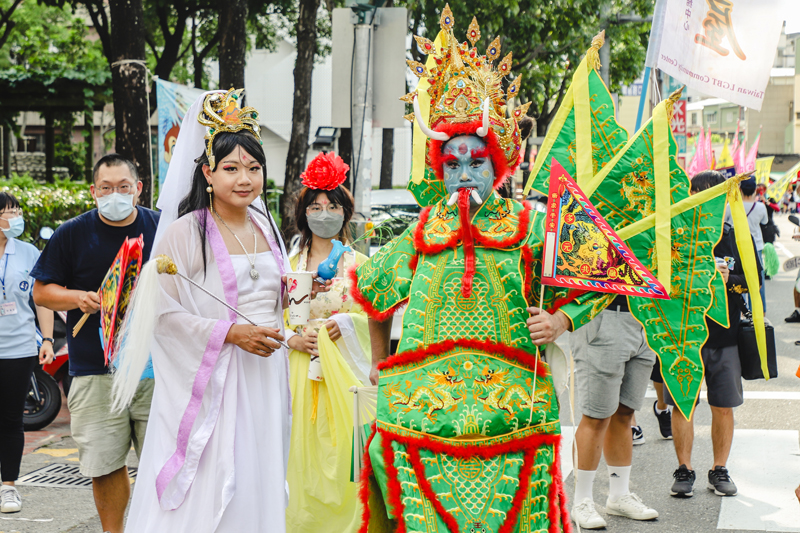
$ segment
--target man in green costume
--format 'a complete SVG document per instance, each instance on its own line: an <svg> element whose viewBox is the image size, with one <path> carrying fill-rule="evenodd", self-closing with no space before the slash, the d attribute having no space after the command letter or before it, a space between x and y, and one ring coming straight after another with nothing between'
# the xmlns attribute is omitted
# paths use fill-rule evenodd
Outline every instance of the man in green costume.
<svg viewBox="0 0 800 533"><path fill-rule="evenodd" d="M561 478L559 408L549 367L540 357L540 348L568 329L574 330L587 323L612 301L615 295L548 287L539 298L544 216L526 204L500 197L494 190L518 167L522 137L519 122L529 106L522 105L509 112L505 101L519 92L519 77L503 91L502 80L511 70L511 54L501 60L498 39L480 56L474 46L481 34L474 18L466 33L472 47L453 38L453 16L447 6L440 17L442 31L435 42L417 36L418 47L429 55L428 65L408 62L429 88L403 98L415 108L413 119L427 138L424 179L409 186L425 208L418 221L351 274L353 295L370 316L374 366L371 378L379 387L376 425L366 448L361 495L365 518L361 531L365 533L388 517L400 532L498 533L570 530ZM714 269L712 256L687 254L695 271L688 285L681 285L683 262L674 260L676 280L668 285L677 310L690 305L691 326L704 327ZM673 242L686 242L699 251L719 238L724 198L674 212L672 227L680 234ZM605 145L609 153L591 150L591 161L627 175L636 164L643 183L654 176L654 163L632 156L632 150L652 140L655 128L652 121L628 147L626 134ZM636 256L654 259L652 230L647 230L647 213L625 214L627 224L642 220L639 231L626 236ZM593 95L591 111L612 101L594 70L600 41L588 53L595 61L580 63L601 93ZM390 316L404 304L403 333L396 355L389 357ZM571 172L574 143L561 137L547 148ZM597 206L601 213L629 211L624 197ZM591 139L617 126L612 116L591 125ZM684 378L694 370L693 353L685 352L676 367ZM664 308L644 298L630 298L639 314ZM664 331L663 320L644 325L648 336ZM430 99L430 116L425 119L418 98ZM644 187L639 196L653 200L653 192ZM675 142L668 142L669 156L674 161ZM597 191L611 197L604 181ZM610 161L625 151L629 159ZM701 298L695 289L706 288ZM694 393L687 382L686 395Z"/></svg>

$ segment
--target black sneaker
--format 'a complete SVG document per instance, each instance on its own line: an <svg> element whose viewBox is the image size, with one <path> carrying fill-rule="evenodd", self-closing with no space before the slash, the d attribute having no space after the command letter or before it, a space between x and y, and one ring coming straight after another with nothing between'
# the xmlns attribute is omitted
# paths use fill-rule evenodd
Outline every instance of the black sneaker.
<svg viewBox="0 0 800 533"><path fill-rule="evenodd" d="M671 411L668 409L662 413L658 413L657 408L657 400L653 406L654 413L658 420L660 433L663 439L673 439L671 424Z"/></svg>
<svg viewBox="0 0 800 533"><path fill-rule="evenodd" d="M790 323L795 323L800 322L800 313L796 308L793 313L790 316L785 318L785 322Z"/></svg>
<svg viewBox="0 0 800 533"><path fill-rule="evenodd" d="M696 478L696 474L693 470L689 470L685 465L681 465L673 474L675 481L670 492L671 496L681 498L688 498L693 496L693 484Z"/></svg>
<svg viewBox="0 0 800 533"><path fill-rule="evenodd" d="M737 494L737 488L729 475L727 468L722 466L718 466L708 472L708 489L714 491L715 494L721 496L733 496Z"/></svg>
<svg viewBox="0 0 800 533"><path fill-rule="evenodd" d="M645 444L645 438L643 434L642 428L639 426L632 426L632 442L633 446Z"/></svg>

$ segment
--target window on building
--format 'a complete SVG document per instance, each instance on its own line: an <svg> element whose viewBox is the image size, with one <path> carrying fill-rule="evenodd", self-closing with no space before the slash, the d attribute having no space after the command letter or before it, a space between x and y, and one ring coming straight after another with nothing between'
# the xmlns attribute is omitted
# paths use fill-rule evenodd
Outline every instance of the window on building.
<svg viewBox="0 0 800 533"><path fill-rule="evenodd" d="M692 113L691 118L691 124L693 125L697 125L697 121L698 113Z"/></svg>
<svg viewBox="0 0 800 533"><path fill-rule="evenodd" d="M710 124L716 124L717 122L717 113L716 111L711 113L706 114L706 122Z"/></svg>

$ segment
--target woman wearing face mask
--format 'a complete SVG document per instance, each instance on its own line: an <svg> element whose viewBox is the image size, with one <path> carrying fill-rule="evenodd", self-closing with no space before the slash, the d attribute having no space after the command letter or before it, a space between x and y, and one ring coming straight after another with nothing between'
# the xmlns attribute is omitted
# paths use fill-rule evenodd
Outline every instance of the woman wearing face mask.
<svg viewBox="0 0 800 533"><path fill-rule="evenodd" d="M286 514L287 530L296 533L315 533L321 531L354 532L361 523L356 504L357 485L350 482L352 449L350 444L353 425L350 387L368 384L371 356L367 317L349 295L349 279L345 274L347 269L366 260L362 254L347 252L341 257L331 290L312 301L309 325L292 328L285 313L288 343L292 350L289 355L293 414L293 423L287 479L291 496ZM345 244L350 240L349 222L354 212L354 202L351 193L342 186L348 167L335 153L317 155L302 176L304 186L299 195L294 216L301 237L299 252L289 258L293 271L315 271L333 249L332 239L337 239Z"/></svg>
<svg viewBox="0 0 800 533"><path fill-rule="evenodd" d="M21 511L21 498L14 485L18 477L24 444L23 421L24 402L30 382L30 376L36 363L49 364L53 359L53 311L37 306L36 310L44 337L41 348L37 350L34 314L29 303L33 282L29 274L41 253L33 245L17 240L24 230L23 214L17 199L9 193L0 192L0 283L2 294L0 301L0 474L2 481L0 488L0 513L11 513Z"/></svg>

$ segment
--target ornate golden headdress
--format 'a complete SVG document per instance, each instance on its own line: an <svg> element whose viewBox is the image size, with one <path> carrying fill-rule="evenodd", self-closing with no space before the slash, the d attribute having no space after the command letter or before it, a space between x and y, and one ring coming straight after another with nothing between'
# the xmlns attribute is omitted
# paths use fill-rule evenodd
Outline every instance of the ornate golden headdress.
<svg viewBox="0 0 800 533"><path fill-rule="evenodd" d="M479 26L474 16L466 34L471 46L467 42L459 43L453 34L454 18L448 4L440 16L441 47L421 36L415 36L419 49L435 60L435 66L429 70L424 64L410 60L406 61L416 75L430 84L427 93L430 99L430 116L427 125L421 119L417 90L400 99L414 105L414 113L405 117L412 121L416 120L423 133L430 138L428 154L432 169L441 179L441 166L436 164L442 143L457 135L474 134L483 137L490 149L496 177L496 186L516 169L520 159L521 137L517 120L526 114L530 102L519 106L507 117L507 100L517 96L521 83L521 75L514 79L504 93L501 80L511 72L512 54L507 54L495 67L495 63L500 57L500 38L493 39L484 56L479 54L474 45L481 37Z"/></svg>
<svg viewBox="0 0 800 533"><path fill-rule="evenodd" d="M245 129L253 133L261 143L260 127L257 121L258 113L254 107L240 108L240 98L245 89L237 89L231 88L226 94L216 93L208 95L203 103L203 109L198 116L198 123L208 128L205 136L206 144L206 152L211 170L215 170L215 158L212 150L214 137L221 132L234 133Z"/></svg>

